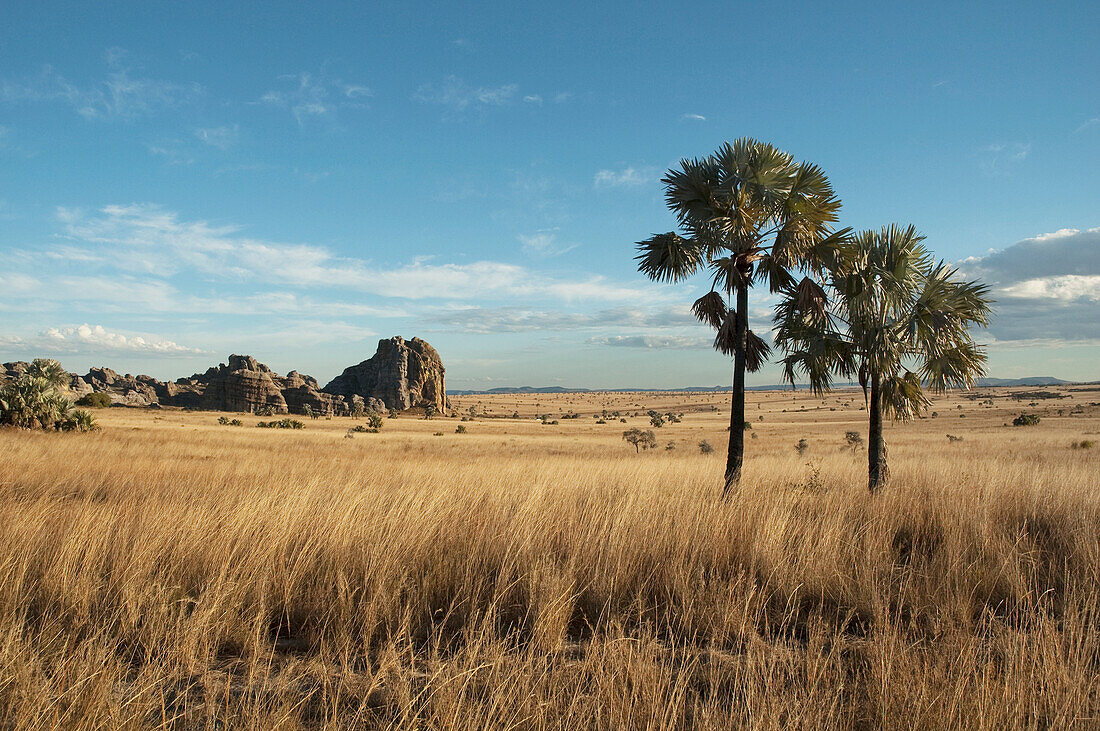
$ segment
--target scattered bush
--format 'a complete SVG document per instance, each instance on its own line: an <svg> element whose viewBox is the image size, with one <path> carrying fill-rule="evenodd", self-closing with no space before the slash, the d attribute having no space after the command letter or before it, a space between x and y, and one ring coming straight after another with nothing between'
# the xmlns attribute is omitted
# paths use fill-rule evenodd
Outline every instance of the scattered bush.
<svg viewBox="0 0 1100 731"><path fill-rule="evenodd" d="M670 451L674 450L676 446L675 442L671 441L666 444L665 450L666 448L666 451Z"/></svg>
<svg viewBox="0 0 1100 731"><path fill-rule="evenodd" d="M101 393L95 392L86 394L78 399L75 403L76 406L95 408L105 408L110 406L112 402L110 396L106 393Z"/></svg>
<svg viewBox="0 0 1100 731"><path fill-rule="evenodd" d="M863 446L862 438L859 432L855 431L846 431L845 436L846 446L851 449L857 449Z"/></svg>
<svg viewBox="0 0 1100 731"><path fill-rule="evenodd" d="M653 427L658 428L662 427L664 425L665 421L664 417L660 414L654 411L649 411L648 414L650 418L650 423Z"/></svg>
<svg viewBox="0 0 1100 731"><path fill-rule="evenodd" d="M633 428L623 432L622 439L635 446L636 452L638 452L642 449L648 449L656 447L657 442L653 430L644 430L637 428Z"/></svg>
<svg viewBox="0 0 1100 731"><path fill-rule="evenodd" d="M243 426L243 422L239 419L235 418L230 420L227 416L222 416L218 418L217 423L221 425L236 426Z"/></svg>
<svg viewBox="0 0 1100 731"><path fill-rule="evenodd" d="M752 429L752 425L749 421L745 421L743 424L743 431L751 431Z"/></svg>
<svg viewBox="0 0 1100 731"><path fill-rule="evenodd" d="M698 446L702 454L709 454L714 451L714 447L706 440L703 440L699 442Z"/></svg>
<svg viewBox="0 0 1100 731"><path fill-rule="evenodd" d="M950 443L954 443L963 441L963 437L949 434L946 435Z"/></svg>
<svg viewBox="0 0 1100 731"><path fill-rule="evenodd" d="M258 416L262 416L267 417L274 416L275 412L274 406L266 405L260 407L256 409L254 413Z"/></svg>
<svg viewBox="0 0 1100 731"><path fill-rule="evenodd" d="M304 425L302 422L288 418L282 418L284 419L267 422L260 421L256 424L260 428L295 429L304 429Z"/></svg>
<svg viewBox="0 0 1100 731"><path fill-rule="evenodd" d="M456 435L457 434L466 434L467 432L465 425L459 424L455 430Z"/></svg>
<svg viewBox="0 0 1100 731"><path fill-rule="evenodd" d="M1026 413L1024 413L1013 419L1012 426L1031 426L1036 425L1040 422L1040 418L1038 415Z"/></svg>
<svg viewBox="0 0 1100 731"><path fill-rule="evenodd" d="M806 439L802 438L796 443L795 447L797 452L800 457L804 455L809 445Z"/></svg>
<svg viewBox="0 0 1100 731"><path fill-rule="evenodd" d="M1095 444L1093 440L1083 440L1079 442L1072 442L1071 448L1076 450L1080 449L1087 450L1093 448Z"/></svg>

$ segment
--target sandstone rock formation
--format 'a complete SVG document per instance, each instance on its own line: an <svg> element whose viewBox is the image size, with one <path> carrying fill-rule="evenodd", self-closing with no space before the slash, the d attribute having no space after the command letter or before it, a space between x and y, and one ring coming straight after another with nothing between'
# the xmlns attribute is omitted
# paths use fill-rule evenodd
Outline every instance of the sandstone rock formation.
<svg viewBox="0 0 1100 731"><path fill-rule="evenodd" d="M400 336L379 342L378 352L371 358L347 369L322 390L314 377L291 371L282 377L249 355L230 355L227 363L210 368L204 373L165 383L147 375L122 375L106 367L93 368L84 376L71 375L70 395L74 398L93 392L109 394L114 405L145 407L171 406L184 408L240 412L305 413L307 408L316 414L344 414L359 406L366 410L408 409L430 403L442 413L446 406L443 364L436 350L418 337L406 342ZM30 366L27 362L4 363L0 369L0 383L18 377Z"/></svg>
<svg viewBox="0 0 1100 731"><path fill-rule="evenodd" d="M387 339L380 340L375 355L357 365L351 366L325 386L324 391L330 394L341 396L348 400L357 395L365 399L375 398L384 403L386 407L401 410L431 404L442 413L446 407L446 395L443 364L437 351L425 341L415 337L406 342L400 335Z"/></svg>

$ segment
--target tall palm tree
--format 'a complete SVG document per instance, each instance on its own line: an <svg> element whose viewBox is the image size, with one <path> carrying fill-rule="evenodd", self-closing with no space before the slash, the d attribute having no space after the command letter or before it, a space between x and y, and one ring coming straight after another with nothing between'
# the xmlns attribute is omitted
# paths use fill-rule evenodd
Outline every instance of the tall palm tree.
<svg viewBox="0 0 1100 731"><path fill-rule="evenodd" d="M666 204L677 217L679 231L655 235L637 244L639 271L658 282L678 282L704 270L711 276L711 290L693 303L693 314L716 330L714 348L735 358L729 440L725 477L725 495L731 492L740 480L744 453L744 426L745 373L757 371L769 356L770 346L748 327L748 290L754 283L767 280L772 293L789 288L817 287L807 277L798 283L797 272L819 273L833 261L833 252L849 231L831 231L841 204L821 168L809 163L795 163L791 155L757 139L744 138L725 144L708 157L681 161L678 168L668 170L664 178Z"/></svg>
<svg viewBox="0 0 1100 731"><path fill-rule="evenodd" d="M827 278L828 293L808 298L794 288L788 288L776 310L776 344L785 350L784 378L793 384L797 373L806 377L813 392L819 395L831 387L831 375L857 376L868 401L869 423L868 458L869 490L877 493L888 477L887 452L882 430L884 414L908 421L929 404L924 388L938 394L952 386L969 388L984 371L985 353L969 336L970 325L986 325L991 311L987 287L977 281L959 281L955 270L936 262L913 227L889 226L877 231L863 231L842 246Z"/></svg>

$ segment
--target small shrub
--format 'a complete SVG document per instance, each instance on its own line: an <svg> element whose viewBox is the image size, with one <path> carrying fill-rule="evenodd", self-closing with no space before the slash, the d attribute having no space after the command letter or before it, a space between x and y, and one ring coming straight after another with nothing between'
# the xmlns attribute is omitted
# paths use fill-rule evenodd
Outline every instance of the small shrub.
<svg viewBox="0 0 1100 731"><path fill-rule="evenodd" d="M284 419L267 422L258 422L257 427L262 428L291 429L297 430L306 428L302 422L288 418L282 418Z"/></svg>
<svg viewBox="0 0 1100 731"><path fill-rule="evenodd" d="M709 454L714 451L714 447L706 440L703 440L699 442L698 446L702 454Z"/></svg>
<svg viewBox="0 0 1100 731"><path fill-rule="evenodd" d="M845 436L846 446L851 449L856 449L861 448L863 443L861 435L856 431L846 431Z"/></svg>
<svg viewBox="0 0 1100 731"><path fill-rule="evenodd" d="M274 407L269 405L265 405L255 410L255 414L258 416L267 417L273 416L275 413Z"/></svg>
<svg viewBox="0 0 1100 731"><path fill-rule="evenodd" d="M601 418L602 419L597 419L597 421L595 423L599 425L605 424L607 423L605 420Z"/></svg>
<svg viewBox="0 0 1100 731"><path fill-rule="evenodd" d="M946 435L950 443L954 443L963 441L963 437L949 434Z"/></svg>
<svg viewBox="0 0 1100 731"><path fill-rule="evenodd" d="M1040 418L1038 415L1026 413L1024 413L1013 419L1012 426L1031 426L1036 425L1040 422Z"/></svg>
<svg viewBox="0 0 1100 731"><path fill-rule="evenodd" d="M675 449L676 447L675 442L671 441L666 444L665 450L667 451L671 451Z"/></svg>
<svg viewBox="0 0 1100 731"><path fill-rule="evenodd" d="M441 432L434 432L433 435L434 436L440 437L443 436L443 432L439 431Z"/></svg>
<svg viewBox="0 0 1100 731"><path fill-rule="evenodd" d="M930 413L931 418L936 418L939 416L938 412L934 411Z"/></svg>
<svg viewBox="0 0 1100 731"><path fill-rule="evenodd" d="M88 393L78 399L75 403L76 406L95 408L105 408L110 406L112 402L110 396L106 393Z"/></svg>
<svg viewBox="0 0 1100 731"><path fill-rule="evenodd" d="M806 439L802 438L796 443L795 447L797 452L800 457L803 456L808 448L809 444Z"/></svg>
<svg viewBox="0 0 1100 731"><path fill-rule="evenodd" d="M1071 447L1076 450L1080 449L1087 450L1093 448L1095 444L1093 440L1083 440L1079 442L1073 442Z"/></svg>
<svg viewBox="0 0 1100 731"><path fill-rule="evenodd" d="M455 430L456 435L457 434L466 434L467 432L465 425L459 424Z"/></svg>

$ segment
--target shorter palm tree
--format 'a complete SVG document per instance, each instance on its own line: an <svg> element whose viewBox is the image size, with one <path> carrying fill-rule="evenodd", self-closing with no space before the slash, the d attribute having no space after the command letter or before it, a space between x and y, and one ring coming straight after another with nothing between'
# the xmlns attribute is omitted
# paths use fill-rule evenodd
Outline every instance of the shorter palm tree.
<svg viewBox="0 0 1100 731"><path fill-rule="evenodd" d="M832 375L857 376L868 402L869 422L868 459L869 489L876 493L888 478L887 453L882 430L884 414L907 421L929 404L924 388L938 394L950 387L971 387L975 379L984 373L985 353L969 336L970 325L986 325L991 309L986 285L958 280L956 271L941 262L936 262L913 227L889 226L879 231L863 231L844 244L826 279L826 287L788 287L776 311L776 344L784 349L784 379L793 385L797 376L804 376L815 395L830 389Z"/></svg>

